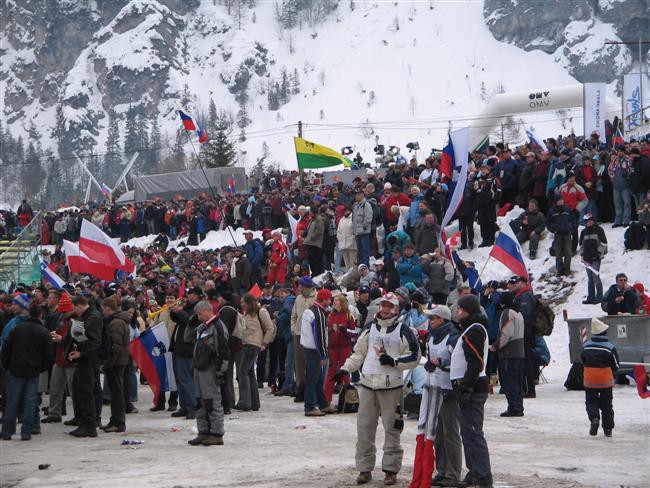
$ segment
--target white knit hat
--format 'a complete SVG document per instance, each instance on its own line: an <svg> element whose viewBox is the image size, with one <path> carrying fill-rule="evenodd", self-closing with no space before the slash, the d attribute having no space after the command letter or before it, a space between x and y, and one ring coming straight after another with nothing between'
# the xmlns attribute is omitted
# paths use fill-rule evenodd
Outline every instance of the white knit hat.
<svg viewBox="0 0 650 488"><path fill-rule="evenodd" d="M595 335L600 334L608 330L609 326L597 318L592 318L591 323L591 331L592 335Z"/></svg>

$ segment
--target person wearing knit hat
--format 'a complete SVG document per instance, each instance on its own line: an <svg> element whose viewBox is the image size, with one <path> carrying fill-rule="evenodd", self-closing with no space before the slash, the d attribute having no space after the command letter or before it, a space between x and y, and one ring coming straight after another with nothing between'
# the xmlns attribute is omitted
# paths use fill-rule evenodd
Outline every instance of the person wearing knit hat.
<svg viewBox="0 0 650 488"><path fill-rule="evenodd" d="M457 393L460 410L460 427L466 462L469 471L465 478L480 486L492 486L493 480L490 463L489 449L483 433L484 409L488 394L488 380L486 369L489 343L487 329L489 322L481 310L478 298L472 295L464 295L457 300L456 317L462 332L451 354L450 377L454 389Z"/></svg>
<svg viewBox="0 0 650 488"><path fill-rule="evenodd" d="M426 347L424 368L426 372L416 437L416 448L411 487L429 486L435 465L438 472L433 482L445 486L455 486L459 483L462 466L461 443L459 421L459 406L453 393L449 370L451 359L451 353L458 339L459 331L451 320L451 311L445 305L435 305L423 311L429 317L428 334L425 340Z"/></svg>
<svg viewBox="0 0 650 488"><path fill-rule="evenodd" d="M64 358L64 339L68 334L72 322L73 306L70 296L67 292L62 292L58 300L57 311L60 315L60 319L57 328L50 333L55 346L55 363L53 366L49 386L49 398L48 415L40 421L44 423L58 423L62 422L62 415L64 411L64 393L67 384L69 392L73 392L73 381L75 369L71 363Z"/></svg>
<svg viewBox="0 0 650 488"><path fill-rule="evenodd" d="M619 360L616 348L607 338L608 325L597 318L591 318L591 338L584 343L581 352L581 359L584 369L585 405L590 424L589 433L592 437L597 435L601 420L605 437L611 437L614 426L614 412L612 404L613 396L614 376L619 366Z"/></svg>
<svg viewBox="0 0 650 488"><path fill-rule="evenodd" d="M14 295L11 301L11 306L9 310L13 313L14 317L5 325L0 336L0 349L11 331L21 322L27 319L30 301L28 296L24 294L18 293Z"/></svg>
<svg viewBox="0 0 650 488"><path fill-rule="evenodd" d="M316 294L316 301L302 314L300 326L300 344L303 350L305 365L304 400L304 408L305 416L310 417L322 416L328 413L333 413L337 410L327 401L324 390L325 378L325 367L328 362L329 341L327 323L327 309L332 303L332 292L327 289L321 289Z"/></svg>

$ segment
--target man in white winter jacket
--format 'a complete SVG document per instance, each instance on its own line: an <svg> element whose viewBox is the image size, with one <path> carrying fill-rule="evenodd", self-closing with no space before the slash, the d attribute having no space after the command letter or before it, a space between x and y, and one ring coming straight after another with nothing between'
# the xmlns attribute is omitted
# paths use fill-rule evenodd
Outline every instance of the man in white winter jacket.
<svg viewBox="0 0 650 488"><path fill-rule="evenodd" d="M385 436L383 450L382 469L385 474L385 485L394 485L402 465L403 451L400 444L400 436L403 426L401 407L402 399L403 371L417 367L420 359L420 349L417 339L409 327L399 322L399 303L394 293L388 293L381 302L380 309L375 318L360 334L352 354L334 377L337 382L346 374L355 372L363 368L361 379L360 400L357 422L356 466L360 473L357 479L357 484L364 484L372 479L371 473L375 466L376 451L375 440L378 420L381 415Z"/></svg>

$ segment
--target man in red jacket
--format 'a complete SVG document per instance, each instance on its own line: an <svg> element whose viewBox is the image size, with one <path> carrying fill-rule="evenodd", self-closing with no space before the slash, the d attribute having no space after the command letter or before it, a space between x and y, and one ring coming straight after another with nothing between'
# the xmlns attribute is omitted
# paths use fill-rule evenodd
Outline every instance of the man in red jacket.
<svg viewBox="0 0 650 488"><path fill-rule="evenodd" d="M280 232L276 230L272 232L273 243L271 249L271 254L269 262L269 274L267 280L267 282L273 285L277 283L284 284L286 279L286 275L288 270L288 250L286 244L284 243Z"/></svg>
<svg viewBox="0 0 650 488"><path fill-rule="evenodd" d="M572 249L575 254L578 244L578 228L580 212L581 212L586 208L588 201L584 189L576 183L576 175L572 170L567 176L567 181L559 189L559 193L562 197L566 206L574 213L574 227L572 231Z"/></svg>
<svg viewBox="0 0 650 488"><path fill-rule="evenodd" d="M409 197L399 191L398 187L393 188L389 182L384 185L384 192L385 198L383 206L384 206L384 215L387 226L393 225L397 225L400 213L394 214L390 211L393 205L397 205L398 207L405 206L410 206L411 200Z"/></svg>

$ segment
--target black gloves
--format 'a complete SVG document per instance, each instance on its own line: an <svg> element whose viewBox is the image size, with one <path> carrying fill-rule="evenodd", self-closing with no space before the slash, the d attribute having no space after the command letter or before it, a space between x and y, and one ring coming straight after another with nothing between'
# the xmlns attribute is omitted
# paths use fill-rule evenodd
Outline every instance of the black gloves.
<svg viewBox="0 0 650 488"><path fill-rule="evenodd" d="M391 366L393 367L397 365L397 360L396 360L384 352L379 358L379 361L381 365L386 366Z"/></svg>
<svg viewBox="0 0 650 488"><path fill-rule="evenodd" d="M337 383L340 382L347 373L348 375L348 372L343 369L339 369L333 376L332 378L336 384Z"/></svg>

